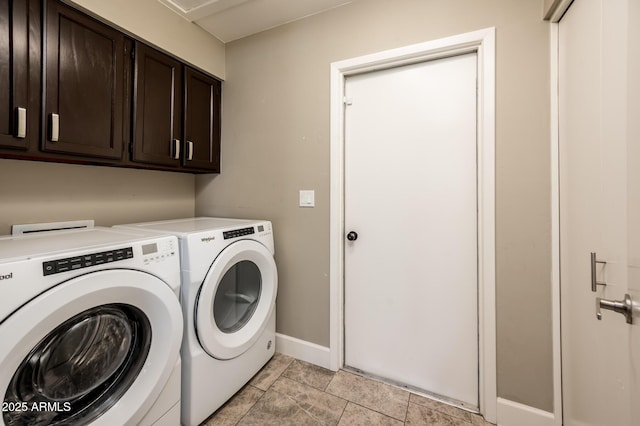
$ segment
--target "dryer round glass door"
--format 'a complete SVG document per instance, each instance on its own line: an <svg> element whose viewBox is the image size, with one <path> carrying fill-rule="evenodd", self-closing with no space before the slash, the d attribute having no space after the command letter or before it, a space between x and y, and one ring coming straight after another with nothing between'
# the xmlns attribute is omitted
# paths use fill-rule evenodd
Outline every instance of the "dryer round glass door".
<svg viewBox="0 0 640 426"><path fill-rule="evenodd" d="M275 301L277 293L277 274L275 262L270 251L261 244L252 240L240 240L224 249L213 262L201 287L195 308L196 330L201 345L209 355L219 359L230 359L238 356L247 350L259 338L275 308Z"/></svg>
<svg viewBox="0 0 640 426"><path fill-rule="evenodd" d="M258 266L250 260L241 260L233 265L222 277L214 297L213 317L217 327L224 333L230 334L244 327L253 315L258 305L260 298L262 286L262 278Z"/></svg>
<svg viewBox="0 0 640 426"><path fill-rule="evenodd" d="M96 425L138 424L149 410L166 384L178 361L182 332L182 315L177 296L165 282L150 274L138 271L113 269L85 274L61 283L36 297L5 319L0 328L0 391L3 396L3 424L29 425L88 424Z"/></svg>

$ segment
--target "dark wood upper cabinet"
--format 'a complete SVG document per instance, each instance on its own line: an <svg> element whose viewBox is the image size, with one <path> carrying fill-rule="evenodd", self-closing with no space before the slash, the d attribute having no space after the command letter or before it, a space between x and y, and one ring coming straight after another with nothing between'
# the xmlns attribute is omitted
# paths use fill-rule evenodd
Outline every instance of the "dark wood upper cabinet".
<svg viewBox="0 0 640 426"><path fill-rule="evenodd" d="M182 128L182 63L140 42L136 42L135 49L134 90L134 102L133 141L132 160L138 162L176 167L180 166L180 159L183 153Z"/></svg>
<svg viewBox="0 0 640 426"><path fill-rule="evenodd" d="M185 145L183 159L183 167L192 168L214 172L220 172L220 128L221 82L195 70L185 66L184 101L184 133Z"/></svg>
<svg viewBox="0 0 640 426"><path fill-rule="evenodd" d="M39 28L39 16L40 6L38 0L24 0L20 1L0 0L0 147L22 150L28 149L31 143L38 140L39 128L39 112L40 42L35 34Z"/></svg>
<svg viewBox="0 0 640 426"><path fill-rule="evenodd" d="M125 67L130 63L127 47L130 43L122 33L98 21L55 0L48 0L46 9L45 74L45 112L46 130L42 149L46 151L120 160L123 156L123 148L128 143L127 126L123 127L123 122L128 119L128 105L126 101Z"/></svg>
<svg viewBox="0 0 640 426"><path fill-rule="evenodd" d="M220 169L221 82L208 74L197 70L172 55L161 52L95 17L73 8L67 0L0 0L0 158L101 165L194 173L218 173Z"/></svg>

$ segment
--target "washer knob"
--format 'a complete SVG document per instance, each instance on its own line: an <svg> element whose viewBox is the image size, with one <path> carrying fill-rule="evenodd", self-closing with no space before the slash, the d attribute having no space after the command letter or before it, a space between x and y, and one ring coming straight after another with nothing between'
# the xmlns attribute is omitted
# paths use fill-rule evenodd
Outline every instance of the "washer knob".
<svg viewBox="0 0 640 426"><path fill-rule="evenodd" d="M356 232L352 231L348 233L346 237L347 237L347 240L352 241L353 241L357 240L358 236L358 234Z"/></svg>

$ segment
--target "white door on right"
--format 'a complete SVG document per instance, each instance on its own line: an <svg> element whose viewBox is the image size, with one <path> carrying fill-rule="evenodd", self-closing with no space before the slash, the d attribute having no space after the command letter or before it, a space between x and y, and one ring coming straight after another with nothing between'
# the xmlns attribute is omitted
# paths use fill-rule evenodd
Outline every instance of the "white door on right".
<svg viewBox="0 0 640 426"><path fill-rule="evenodd" d="M640 426L640 316L637 312L640 300L640 130L639 85L640 73L639 2L635 0L575 0L559 23L559 130L561 315L563 400L564 425L597 426ZM634 302L624 305L625 298Z"/></svg>

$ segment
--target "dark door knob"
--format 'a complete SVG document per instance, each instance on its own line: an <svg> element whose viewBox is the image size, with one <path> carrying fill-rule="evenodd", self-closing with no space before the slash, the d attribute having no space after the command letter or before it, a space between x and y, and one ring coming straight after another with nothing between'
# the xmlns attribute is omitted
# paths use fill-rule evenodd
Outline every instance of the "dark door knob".
<svg viewBox="0 0 640 426"><path fill-rule="evenodd" d="M358 234L356 232L352 231L347 234L347 238L349 241L353 241L357 240L358 236Z"/></svg>

